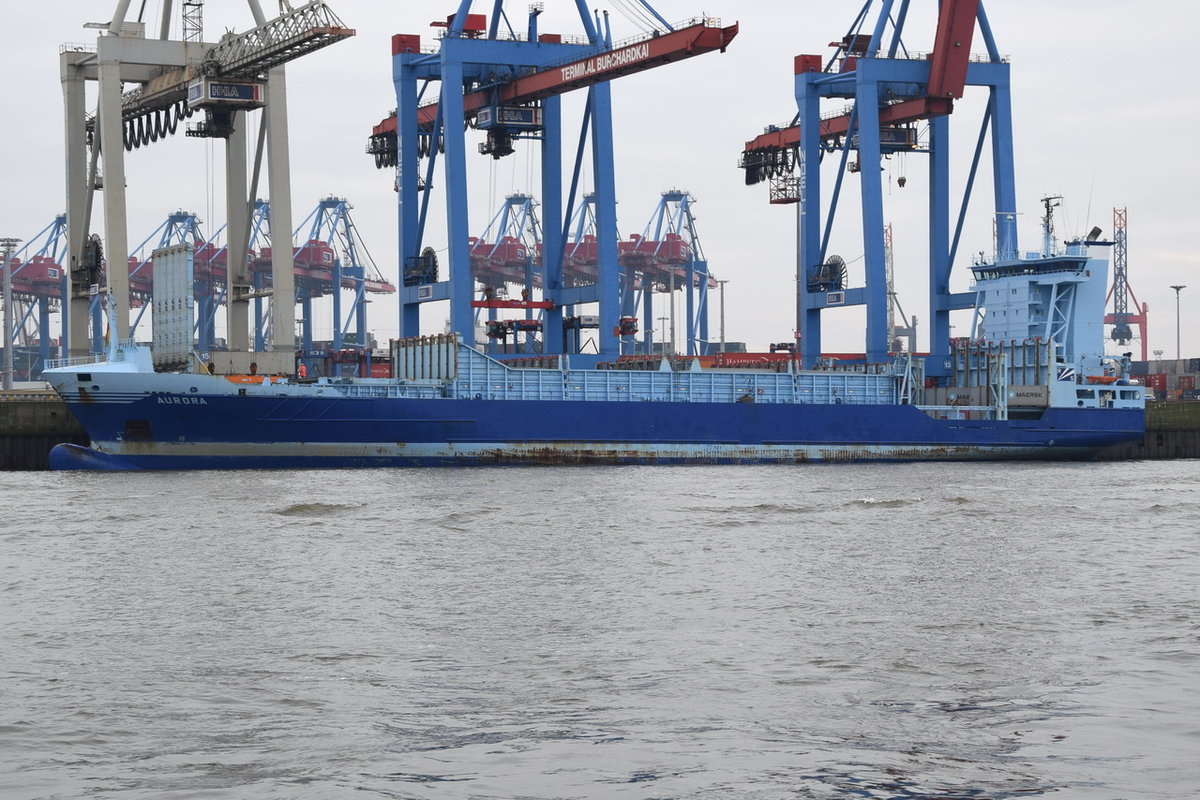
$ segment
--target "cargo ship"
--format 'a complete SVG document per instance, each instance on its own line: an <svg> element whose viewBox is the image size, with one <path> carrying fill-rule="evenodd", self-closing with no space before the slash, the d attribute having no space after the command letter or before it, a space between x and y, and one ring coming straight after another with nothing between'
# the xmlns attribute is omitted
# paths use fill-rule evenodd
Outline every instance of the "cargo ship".
<svg viewBox="0 0 1200 800"><path fill-rule="evenodd" d="M956 338L937 378L925 376L931 359L905 352L884 363L824 363L805 370L793 359L780 370L704 368L698 360L661 360L656 368L616 361L590 368L573 368L569 354L509 364L449 334L393 340L390 344L391 378L329 378L155 370L150 349L128 341L114 344L102 360L78 359L55 363L44 374L87 431L92 446L58 445L51 453L51 468L116 470L352 467L499 464L783 463L858 461L1087 459L1106 447L1142 437L1146 390L1129 373L1129 358L1105 356L1102 324L1107 261L1088 255L1095 243L1078 241L1059 252L973 265L977 326L971 337Z"/></svg>

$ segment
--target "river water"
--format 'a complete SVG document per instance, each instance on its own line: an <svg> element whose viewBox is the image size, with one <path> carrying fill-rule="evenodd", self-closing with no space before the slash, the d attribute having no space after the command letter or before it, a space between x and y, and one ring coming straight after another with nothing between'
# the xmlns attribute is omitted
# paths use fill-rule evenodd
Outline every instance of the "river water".
<svg viewBox="0 0 1200 800"><path fill-rule="evenodd" d="M1200 795L1200 461L1079 464L554 468L112 474L0 473L0 796L4 798L1013 798L1180 798Z"/></svg>

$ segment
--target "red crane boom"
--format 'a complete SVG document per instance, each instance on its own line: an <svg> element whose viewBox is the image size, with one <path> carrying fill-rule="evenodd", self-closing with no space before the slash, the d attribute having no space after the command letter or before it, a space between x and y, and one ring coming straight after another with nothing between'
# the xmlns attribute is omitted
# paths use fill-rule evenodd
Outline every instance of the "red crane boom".
<svg viewBox="0 0 1200 800"><path fill-rule="evenodd" d="M963 97L979 0L942 0L940 8L934 46L930 57L930 75L924 96L881 107L879 113L880 126L895 126L952 113L954 99ZM791 149L799 146L800 132L798 124L789 127L766 132L745 144L744 152ZM834 139L847 133L850 126L850 114L821 120L820 133L822 140ZM820 56L803 56L796 57L796 72L819 71L821 62ZM857 59L847 57L842 71L853 70Z"/></svg>
<svg viewBox="0 0 1200 800"><path fill-rule="evenodd" d="M542 70L516 79L496 90L491 89L472 92L464 96L464 109L468 118L489 105L520 105L599 83L661 65L717 50L723 52L738 32L738 24L722 28L700 22L668 33L660 33L632 43L562 65ZM418 126L422 129L432 128L437 115L438 103L431 103L418 108ZM394 113L373 128L373 137L396 135L396 117ZM393 40L393 52L398 53L414 47L419 49L419 36L395 36Z"/></svg>

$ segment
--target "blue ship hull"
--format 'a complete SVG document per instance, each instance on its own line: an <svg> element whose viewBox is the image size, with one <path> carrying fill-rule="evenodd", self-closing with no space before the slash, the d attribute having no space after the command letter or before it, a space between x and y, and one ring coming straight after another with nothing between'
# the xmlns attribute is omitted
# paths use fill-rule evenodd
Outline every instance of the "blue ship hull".
<svg viewBox="0 0 1200 800"><path fill-rule="evenodd" d="M299 381L278 377L154 372L144 348L120 352L106 362L50 369L46 374L90 436L93 447L58 446L50 456L54 469L193 469L371 467L494 464L796 463L800 462L1035 459L1088 458L1104 447L1140 438L1145 424L1139 387L1107 387L1100 393L1070 382L1037 390L1061 401L1037 408L1000 405L953 405L916 405L912 381L904 370L830 371L609 370L513 368L460 344L451 336L411 343L411 351L395 358L399 378ZM982 389L963 395L978 402Z"/></svg>
<svg viewBox="0 0 1200 800"><path fill-rule="evenodd" d="M202 394L181 398L152 394L123 401L71 400L70 406L99 448L93 449L62 445L50 455L54 469L178 469L417 466L482 464L655 463L752 463L771 462L1050 459L1087 458L1103 447L1141 437L1145 413L1140 409L1046 409L1037 420L938 420L910 405L873 405L491 400L471 399L252 397Z"/></svg>

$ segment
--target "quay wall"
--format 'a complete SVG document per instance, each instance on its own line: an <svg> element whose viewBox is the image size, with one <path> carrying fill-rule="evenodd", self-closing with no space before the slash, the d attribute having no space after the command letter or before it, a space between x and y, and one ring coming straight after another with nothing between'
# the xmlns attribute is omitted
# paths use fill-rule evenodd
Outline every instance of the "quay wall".
<svg viewBox="0 0 1200 800"><path fill-rule="evenodd" d="M89 444L89 438L67 407L53 392L46 390L13 390L0 392L0 470L42 470L48 468L48 455L51 448L58 443Z"/></svg>

